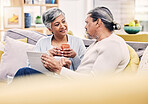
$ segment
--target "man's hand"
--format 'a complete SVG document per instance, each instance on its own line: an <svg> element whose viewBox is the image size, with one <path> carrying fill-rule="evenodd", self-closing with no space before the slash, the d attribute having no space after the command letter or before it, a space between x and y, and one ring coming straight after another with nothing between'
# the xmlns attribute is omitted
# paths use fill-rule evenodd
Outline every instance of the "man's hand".
<svg viewBox="0 0 148 104"><path fill-rule="evenodd" d="M51 55L42 54L41 58L42 60L42 62L45 68L52 72L55 72L59 74L62 68L62 66L59 61L58 61Z"/></svg>
<svg viewBox="0 0 148 104"><path fill-rule="evenodd" d="M61 58L59 62L60 62L61 66L65 67L69 69L70 69L71 61L67 58Z"/></svg>

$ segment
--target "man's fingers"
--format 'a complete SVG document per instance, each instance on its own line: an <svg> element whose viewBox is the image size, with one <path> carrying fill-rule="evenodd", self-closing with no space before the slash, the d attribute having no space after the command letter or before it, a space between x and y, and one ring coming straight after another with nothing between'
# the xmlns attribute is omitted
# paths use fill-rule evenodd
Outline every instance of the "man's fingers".
<svg viewBox="0 0 148 104"><path fill-rule="evenodd" d="M67 63L65 63L65 59L63 58L62 58L60 60L62 66L63 66Z"/></svg>

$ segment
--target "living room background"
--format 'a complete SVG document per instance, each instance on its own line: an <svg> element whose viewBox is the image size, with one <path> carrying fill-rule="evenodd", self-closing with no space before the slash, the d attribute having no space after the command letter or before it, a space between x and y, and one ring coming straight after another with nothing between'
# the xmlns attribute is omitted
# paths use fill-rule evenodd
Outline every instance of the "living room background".
<svg viewBox="0 0 148 104"><path fill-rule="evenodd" d="M148 31L148 1L146 0L129 0L131 1L125 0L86 0L59 0L59 8L63 10L64 11L66 15L66 19L68 23L69 29L70 30L72 31L74 35L80 37L80 38L84 38L85 32L84 25L85 27L85 19L88 11L94 7L101 6L106 6L112 10L115 20L120 23L122 27L124 26L124 24L134 19L138 19L141 23L144 26L143 31ZM28 7L28 6L24 9L26 13L27 12L30 12L32 16L32 24L34 23L36 15L41 15L40 7L34 6L36 7ZM10 0L0 0L0 29L3 30L3 7L6 6L10 6ZM45 9L41 10L44 11ZM123 32L123 28L122 29Z"/></svg>

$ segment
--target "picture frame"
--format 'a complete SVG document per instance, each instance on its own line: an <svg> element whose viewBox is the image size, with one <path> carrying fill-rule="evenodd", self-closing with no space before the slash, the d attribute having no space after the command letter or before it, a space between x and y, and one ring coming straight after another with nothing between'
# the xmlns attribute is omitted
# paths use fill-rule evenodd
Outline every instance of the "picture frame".
<svg viewBox="0 0 148 104"><path fill-rule="evenodd" d="M6 6L4 8L4 28L22 28L22 19L23 21L22 14L22 8L20 7Z"/></svg>

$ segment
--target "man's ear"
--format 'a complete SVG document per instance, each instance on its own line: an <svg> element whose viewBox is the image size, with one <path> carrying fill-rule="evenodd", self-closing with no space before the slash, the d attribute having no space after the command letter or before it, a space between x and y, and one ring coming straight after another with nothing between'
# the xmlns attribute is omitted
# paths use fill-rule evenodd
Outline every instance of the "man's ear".
<svg viewBox="0 0 148 104"><path fill-rule="evenodd" d="M98 22L96 24L99 28L101 26L102 22L100 18L98 18L96 22Z"/></svg>

